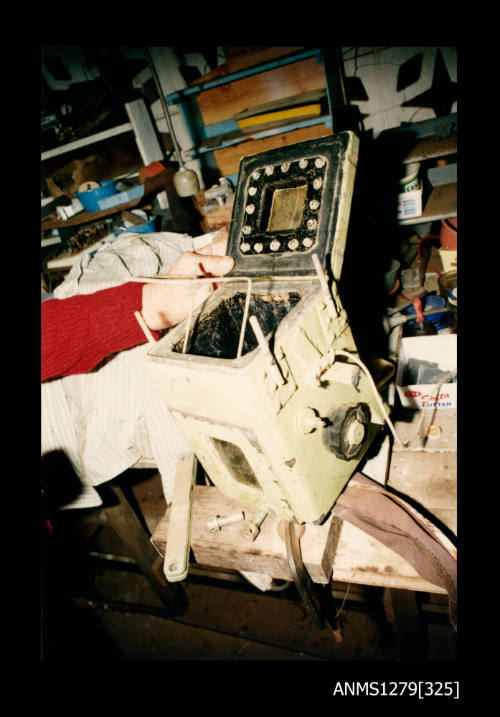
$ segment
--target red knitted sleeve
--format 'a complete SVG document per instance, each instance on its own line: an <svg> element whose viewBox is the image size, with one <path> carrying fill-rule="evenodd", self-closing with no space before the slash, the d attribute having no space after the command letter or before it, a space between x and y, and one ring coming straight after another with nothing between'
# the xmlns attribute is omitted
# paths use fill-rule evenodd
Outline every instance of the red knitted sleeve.
<svg viewBox="0 0 500 717"><path fill-rule="evenodd" d="M130 282L120 286L95 292L87 295L78 295L63 299L50 299L42 303L41 340L42 358L41 362L42 380L69 375L88 372L94 368L106 357L116 352L144 343L146 338L133 313L142 309L142 284ZM161 332L151 331L153 337L158 338Z"/></svg>

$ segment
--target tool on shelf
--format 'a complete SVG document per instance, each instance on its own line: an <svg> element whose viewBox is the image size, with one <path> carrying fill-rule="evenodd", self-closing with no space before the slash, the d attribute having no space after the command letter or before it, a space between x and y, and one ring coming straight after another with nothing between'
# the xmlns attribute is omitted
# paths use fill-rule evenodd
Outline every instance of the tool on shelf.
<svg viewBox="0 0 500 717"><path fill-rule="evenodd" d="M408 337L413 336L436 335L437 331L433 323L425 319L422 309L422 303L420 297L415 297L412 302L415 309L416 318L414 323L410 324L406 323L404 330L404 335ZM409 318L413 318L411 315Z"/></svg>
<svg viewBox="0 0 500 717"><path fill-rule="evenodd" d="M195 171L185 167L174 130L171 118L165 98L151 55L149 48L147 48L147 56L148 62L156 87L172 141L174 146L174 151L179 165L179 169L175 174L173 178L173 183L179 197L188 197L197 193L200 188L199 180Z"/></svg>

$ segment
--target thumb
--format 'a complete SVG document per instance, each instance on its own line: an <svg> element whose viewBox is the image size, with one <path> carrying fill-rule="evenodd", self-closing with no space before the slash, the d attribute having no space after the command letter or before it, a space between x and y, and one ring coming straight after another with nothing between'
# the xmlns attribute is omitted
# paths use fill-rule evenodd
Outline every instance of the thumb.
<svg viewBox="0 0 500 717"><path fill-rule="evenodd" d="M234 258L229 256L220 256L200 255L199 259L199 263L201 266L203 271L214 276L222 276L227 273L233 268L234 262Z"/></svg>

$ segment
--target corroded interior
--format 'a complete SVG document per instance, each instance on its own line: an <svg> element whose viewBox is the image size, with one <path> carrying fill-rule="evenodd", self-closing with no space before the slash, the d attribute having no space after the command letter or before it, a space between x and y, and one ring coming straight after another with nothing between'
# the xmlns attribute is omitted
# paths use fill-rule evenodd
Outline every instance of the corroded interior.
<svg viewBox="0 0 500 717"><path fill-rule="evenodd" d="M225 297L207 314L202 313L190 331L186 352L193 355L227 359L236 358L244 311L246 296L245 291L237 291L233 294ZM286 315L301 300L301 294L298 290L276 294L263 294L251 293L248 316L256 316L265 336L275 330ZM247 322L241 354L243 356L257 347L257 340L249 323ZM184 341L183 336L171 347L174 352L182 353Z"/></svg>

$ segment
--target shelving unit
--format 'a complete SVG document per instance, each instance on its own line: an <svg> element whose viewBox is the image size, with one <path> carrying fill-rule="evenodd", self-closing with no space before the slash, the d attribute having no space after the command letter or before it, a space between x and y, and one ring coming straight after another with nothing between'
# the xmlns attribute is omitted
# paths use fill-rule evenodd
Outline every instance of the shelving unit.
<svg viewBox="0 0 500 717"><path fill-rule="evenodd" d="M90 145L133 130L133 125L129 122L88 136L42 152L41 157L42 161L71 152L85 146Z"/></svg>
<svg viewBox="0 0 500 717"><path fill-rule="evenodd" d="M194 85L166 96L167 105L178 105L193 145L186 154L199 160L203 169L209 169L236 182L238 165L242 156L336 132L336 110L346 99L339 96L339 80L341 69L335 66L335 60L325 56L321 48L306 49L301 48L286 55L221 76L199 81ZM307 96L312 90L325 89L328 109L321 115L241 129L235 117L244 110L255 109L266 100L287 99L287 87L285 69L296 63L307 63L302 71L297 72L297 83L302 89L291 94ZM407 132L414 138L414 145L404 158L403 163L423 162L457 153L456 121L458 117L451 115L388 130L387 134ZM457 216L457 192L455 183L435 187L427 200L421 217L400 220L399 225L412 225ZM447 137L444 129L446 125L453 125L453 131ZM271 74L282 72L273 82Z"/></svg>
<svg viewBox="0 0 500 717"><path fill-rule="evenodd" d="M418 217L398 221L401 226L418 224L440 220L457 216L457 183L451 183L434 187L425 204L422 214Z"/></svg>
<svg viewBox="0 0 500 717"><path fill-rule="evenodd" d="M41 157L42 162L57 156L70 153L85 146L101 142L121 134L133 131L139 152L145 165L164 158L164 154L159 142L150 116L145 103L141 98L125 104L125 109L130 121L112 128L107 129L42 152Z"/></svg>
<svg viewBox="0 0 500 717"><path fill-rule="evenodd" d="M451 156L457 154L457 115L453 114L445 117L441 117L411 126L389 130L393 132L400 130L410 132L415 136L415 143L403 159L403 163L420 162L424 164L423 172L425 169L425 163L433 160ZM401 226L413 225L430 222L457 216L457 182L434 186L427 198L421 216L398 221ZM452 128L449 134L441 136L447 126Z"/></svg>
<svg viewBox="0 0 500 717"><path fill-rule="evenodd" d="M412 162L421 161L452 155L457 153L457 135L454 134L448 137L431 136L422 138L417 141L415 145L405 158L403 162L407 164Z"/></svg>
<svg viewBox="0 0 500 717"><path fill-rule="evenodd" d="M94 212L89 212L83 211L66 220L46 220L42 225L42 230L47 230L78 226L94 222L132 208L140 206L153 193L167 189L171 180L173 174L173 170L169 171L166 170L151 178L146 178L144 188L144 193L140 197L115 207Z"/></svg>
<svg viewBox="0 0 500 717"><path fill-rule="evenodd" d="M188 153L193 158L199 159L205 169L216 171L234 181L237 176L237 166L241 156L262 151L273 146L281 146L305 139L322 136L332 132L332 111L329 73L325 67L321 48L306 49L301 48L286 55L198 83L182 90L166 95L167 105L178 105L193 145ZM324 114L300 119L294 119L278 124L274 123L241 130L235 117L238 113L269 102L305 95L319 89L326 90L328 109ZM288 68L293 64L297 66L293 77ZM237 146L244 143L248 144L243 148ZM293 133L301 132L300 137Z"/></svg>
<svg viewBox="0 0 500 717"><path fill-rule="evenodd" d="M152 162L164 159L164 154L144 100L138 99L124 105L130 122L90 135L43 152L41 156L42 162L66 154L70 154L76 150L102 142L132 130L142 163L146 166ZM156 194L162 208L171 204L171 213L174 224L180 215L178 206L179 202L172 185L173 169L169 168L154 177L145 179L143 195L118 206L94 212L81 212L66 220L48 218L43 221L41 226L42 232L47 232L82 227L131 209L142 206L153 200L151 195ZM42 241L42 248L57 244L61 240L51 237Z"/></svg>
<svg viewBox="0 0 500 717"><path fill-rule="evenodd" d="M265 49L250 56L237 56L189 86L165 95L167 105L177 106L185 124L192 146L183 150L185 157L198 161L208 185L223 176L236 183L239 162L242 156L317 137L337 131L338 109L346 100L339 88L343 69L336 62L334 48L300 48L285 47ZM416 139L414 145L404 158L404 163L423 162L457 153L456 118L455 114L388 130L385 134L408 132ZM156 130L148 118L145 106L127 107L130 122L42 153L42 161L133 130L144 164L164 157L156 138ZM268 103L307 97L320 90L324 92L327 100L322 114L241 128L236 117L245 110L255 110ZM456 184L436 186L426 201L421 217L400 220L399 225L413 225L457 215ZM453 124L456 131L449 136L437 136L445 124ZM80 213L77 220L88 219ZM122 208L137 206L132 203Z"/></svg>

